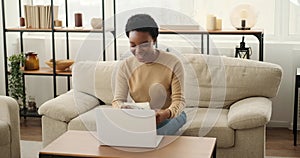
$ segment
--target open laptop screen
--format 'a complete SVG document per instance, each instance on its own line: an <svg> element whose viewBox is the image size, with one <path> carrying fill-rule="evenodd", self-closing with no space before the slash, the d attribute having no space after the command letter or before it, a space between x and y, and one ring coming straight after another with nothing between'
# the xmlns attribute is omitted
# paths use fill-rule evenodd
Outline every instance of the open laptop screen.
<svg viewBox="0 0 300 158"><path fill-rule="evenodd" d="M156 125L155 110L127 109L102 108L101 108L96 108L96 115L97 133L101 144L113 146L134 147L146 147L153 148L158 146L158 141L162 140L157 138L156 129Z"/></svg>

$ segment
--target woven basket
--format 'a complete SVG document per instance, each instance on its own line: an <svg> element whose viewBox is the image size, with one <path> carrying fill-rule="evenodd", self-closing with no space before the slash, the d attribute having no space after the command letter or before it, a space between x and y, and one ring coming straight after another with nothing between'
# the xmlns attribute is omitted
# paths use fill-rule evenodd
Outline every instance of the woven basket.
<svg viewBox="0 0 300 158"><path fill-rule="evenodd" d="M74 60L56 60L56 70L59 71L65 71L69 70L69 68L74 62ZM49 67L53 68L53 62L54 61L50 60L45 62Z"/></svg>

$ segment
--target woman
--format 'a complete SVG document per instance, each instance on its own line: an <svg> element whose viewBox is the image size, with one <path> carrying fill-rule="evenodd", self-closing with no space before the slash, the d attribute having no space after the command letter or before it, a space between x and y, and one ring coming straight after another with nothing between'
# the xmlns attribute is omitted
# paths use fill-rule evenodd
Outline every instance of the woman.
<svg viewBox="0 0 300 158"><path fill-rule="evenodd" d="M159 33L157 24L151 16L144 14L138 14L129 18L127 22L125 31L130 43L130 50L134 56L125 59L121 65L117 75L115 95L112 104L114 108L130 108L124 105L127 100L128 94L136 103L141 102L149 102L151 109L155 109L156 111L157 133L161 135L173 135L186 123L186 114L182 111L185 106L185 102L183 94L183 89L184 73L182 64L178 58L165 52L154 48Z"/></svg>

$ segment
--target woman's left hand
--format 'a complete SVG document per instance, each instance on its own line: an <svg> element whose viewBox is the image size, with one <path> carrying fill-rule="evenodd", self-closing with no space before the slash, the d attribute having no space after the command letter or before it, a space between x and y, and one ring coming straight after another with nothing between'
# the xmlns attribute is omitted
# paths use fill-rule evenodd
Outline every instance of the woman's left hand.
<svg viewBox="0 0 300 158"><path fill-rule="evenodd" d="M156 123L159 124L165 120L170 118L171 112L169 109L163 109L165 110L159 109L161 110L157 110L156 113Z"/></svg>

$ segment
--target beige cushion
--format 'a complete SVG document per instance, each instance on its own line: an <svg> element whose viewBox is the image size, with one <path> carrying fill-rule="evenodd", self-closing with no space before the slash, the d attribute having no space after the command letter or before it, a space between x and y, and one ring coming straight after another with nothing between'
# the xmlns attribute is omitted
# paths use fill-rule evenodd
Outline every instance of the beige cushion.
<svg viewBox="0 0 300 158"><path fill-rule="evenodd" d="M101 100L106 104L111 104L113 99L113 93L114 93L113 89L114 85L115 73L117 69L119 62L117 61L108 61L104 62L98 62L97 65L95 77L96 78L95 83L95 90L96 94L95 96L99 98Z"/></svg>
<svg viewBox="0 0 300 158"><path fill-rule="evenodd" d="M114 72L115 72L118 65L118 61L83 61L85 62L80 62L76 63L73 67L72 73L73 79L72 81L74 89L80 91L80 92L84 92L97 97L106 104L111 104L111 103L113 99L113 88Z"/></svg>
<svg viewBox="0 0 300 158"><path fill-rule="evenodd" d="M95 73L97 62L91 61L86 61L84 62L76 62L72 67L72 83L73 89L74 89L81 92L87 93L91 95L95 96Z"/></svg>
<svg viewBox="0 0 300 158"><path fill-rule="evenodd" d="M10 134L10 129L9 125L5 122L1 120L0 121L0 146L7 145L5 144L10 144L11 135Z"/></svg>
<svg viewBox="0 0 300 158"><path fill-rule="evenodd" d="M189 108L186 108L185 110L187 114L187 122L185 126L180 130L184 130L183 135L192 136L202 136L213 137L217 138L217 146L222 148L226 148L234 146L234 142L235 134L234 130L228 126L228 122L227 118L228 110L226 109L219 109L197 108L193 109ZM185 130L186 127L188 127L189 128Z"/></svg>
<svg viewBox="0 0 300 158"><path fill-rule="evenodd" d="M96 106L95 108L75 118L69 122L68 126L68 130L81 130L96 131L96 124L95 119L96 121L96 115L95 111L96 111ZM101 106L97 106L97 107L106 108L111 108L111 105L99 105Z"/></svg>
<svg viewBox="0 0 300 158"><path fill-rule="evenodd" d="M75 90L72 90L68 92L48 101L41 105L41 106L38 111L40 115L46 115L46 116L56 120L65 121L63 122L68 122L75 117L91 109L97 105L99 105L99 100L96 98L92 96L85 93L79 92Z"/></svg>
<svg viewBox="0 0 300 158"><path fill-rule="evenodd" d="M269 99L261 97L251 97L253 98L249 98L241 100L231 105L228 115L228 125L233 128L236 129L245 129L258 127L263 126L270 121L271 114L272 110L272 103Z"/></svg>
<svg viewBox="0 0 300 158"><path fill-rule="evenodd" d="M186 71L185 75L190 78L185 80L186 89L186 97L187 103L192 102L192 105L186 104L189 106L199 105L201 107L214 107L223 106L227 108L233 103L238 100L254 96L262 96L270 98L276 96L282 76L282 68L278 65L270 63L264 62L219 56L212 56L191 54L187 54L183 60L185 68L190 65L195 71ZM188 94L189 89L195 91L195 89L199 89L199 95L193 95L197 97L190 96L195 92ZM189 82L197 79L198 82ZM218 103L212 106L210 103Z"/></svg>

